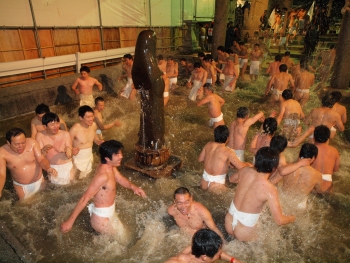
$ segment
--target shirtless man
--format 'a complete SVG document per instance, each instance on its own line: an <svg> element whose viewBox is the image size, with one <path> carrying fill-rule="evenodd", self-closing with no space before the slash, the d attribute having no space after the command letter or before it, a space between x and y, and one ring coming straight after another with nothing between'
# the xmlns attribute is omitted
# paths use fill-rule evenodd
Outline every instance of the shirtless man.
<svg viewBox="0 0 350 263"><path fill-rule="evenodd" d="M279 68L279 67L281 64L281 60L282 58L280 54L279 54L275 56L275 61L270 63L267 69L266 74L269 74L269 80L268 78L269 82L273 76L277 73L280 73Z"/></svg>
<svg viewBox="0 0 350 263"><path fill-rule="evenodd" d="M301 105L297 101L293 99L293 95L291 89L287 89L282 92L282 98L285 100L281 102L280 111L277 120L278 125L280 125L283 119L282 133L288 140L292 140L297 136L299 136L301 132L300 119L303 119L305 116L302 110Z"/></svg>
<svg viewBox="0 0 350 263"><path fill-rule="evenodd" d="M35 139L38 132L44 131L45 129L44 125L42 123L42 118L46 113L50 112L50 110L48 106L44 104L38 104L35 110L36 116L31 121L31 138ZM60 124L59 129L64 131L68 131L66 124L62 118L60 118Z"/></svg>
<svg viewBox="0 0 350 263"><path fill-rule="evenodd" d="M112 224L115 213L115 203L117 184L132 190L138 196L146 197L145 192L125 178L117 169L120 165L123 157L122 152L123 146L119 141L111 140L101 144L99 148L100 158L100 162L96 168L95 175L87 189L77 204L67 221L64 222L61 226L61 232L65 233L71 230L75 221L81 212L87 205L89 200L93 198L93 203L89 204L88 208L90 215L90 220L92 228L96 231L102 234L106 234L115 236L117 233Z"/></svg>
<svg viewBox="0 0 350 263"><path fill-rule="evenodd" d="M198 158L198 162L204 162L204 168L203 177L201 181L201 188L204 190L208 190L214 192L222 190L226 190L225 181L228 168L230 164L237 169L241 169L241 168L249 165L248 163L244 163L239 160L232 149L225 147L229 136L229 131L226 125L220 125L214 129L215 142L209 142L205 145Z"/></svg>
<svg viewBox="0 0 350 263"><path fill-rule="evenodd" d="M263 53L259 48L259 44L255 44L254 46L254 50L251 52L250 57L250 77L252 81L254 75L254 79L257 80L258 78L259 71L260 65L260 59L264 58L263 57Z"/></svg>
<svg viewBox="0 0 350 263"><path fill-rule="evenodd" d="M94 106L93 89L94 84L98 87L99 91L102 91L102 85L98 80L94 78L89 76L90 71L89 67L85 66L81 66L80 71L81 77L77 78L73 85L72 84L72 89L76 95L80 95L80 106L85 105L92 107ZM78 87L79 84L79 89Z"/></svg>
<svg viewBox="0 0 350 263"><path fill-rule="evenodd" d="M344 131L344 126L340 116L336 111L332 110L334 103L330 95L327 95L322 98L321 104L322 102L322 107L318 108L314 108L310 113L305 119L305 124L307 124L310 126L316 127L320 125L324 125L328 127L330 129L331 133L330 138L334 137L336 133L336 129L337 129L342 132Z"/></svg>
<svg viewBox="0 0 350 263"><path fill-rule="evenodd" d="M118 78L118 81L122 80L123 78L127 78L127 82L123 89L121 90L120 95L121 96L126 98L130 100L135 100L136 98L136 90L134 86L131 73L133 64L133 56L130 54L125 54L123 57L123 71L126 73L122 75L122 76Z"/></svg>
<svg viewBox="0 0 350 263"><path fill-rule="evenodd" d="M333 189L332 178L333 173L339 170L340 162L340 156L338 151L336 148L329 145L330 131L328 127L324 125L320 125L315 128L314 134L315 144L318 149L318 155L316 159L312 164L313 169L314 168L322 174L323 184L322 188L322 192L328 192L332 193Z"/></svg>
<svg viewBox="0 0 350 263"><path fill-rule="evenodd" d="M85 177L91 172L93 159L92 149L93 141L99 146L102 142L96 133L97 127L96 123L94 121L94 112L92 108L86 105L79 107L78 113L80 122L74 124L71 128L69 132L70 133L73 145L73 153L74 173L78 170L80 171L79 180Z"/></svg>
<svg viewBox="0 0 350 263"><path fill-rule="evenodd" d="M68 131L63 131L59 130L60 120L57 114L50 112L44 115L42 119L43 125L47 129L37 134L36 139L40 146L42 154L47 158L50 163L51 167L57 171L57 176L49 176L50 183L61 185L67 185L74 179L74 175L72 159L72 141L70 135Z"/></svg>
<svg viewBox="0 0 350 263"><path fill-rule="evenodd" d="M243 42L241 40L239 43L240 50L238 54L238 56L241 60L240 61L240 76L242 81L244 80L244 76L248 63L248 51Z"/></svg>
<svg viewBox="0 0 350 263"><path fill-rule="evenodd" d="M172 216L180 228L192 236L197 230L205 228L212 229L210 230L215 231L224 241L224 237L223 235L216 225L209 210L205 206L198 202L194 201L192 196L188 189L184 187L180 187L174 191L174 203L168 207L168 214Z"/></svg>
<svg viewBox="0 0 350 263"><path fill-rule="evenodd" d="M316 72L314 68L312 66L308 65L307 62L307 58L303 57L301 57L300 62L300 64L295 65L292 67L291 74L293 78L293 79L295 83L296 77L297 75L301 73L301 69L300 65L303 64L307 64L307 66L307 70L310 72L314 73Z"/></svg>
<svg viewBox="0 0 350 263"><path fill-rule="evenodd" d="M320 56L322 60L321 64L316 70L317 77L321 79L320 80L319 84L315 87L315 91L320 90L318 89L323 88L330 75L331 70L334 64L334 62L336 55L336 49L334 44L333 44L329 46L329 50L325 50L321 51L317 56L316 54L316 61Z"/></svg>
<svg viewBox="0 0 350 263"><path fill-rule="evenodd" d="M331 96L333 101L335 102L332 108L334 110L339 114L344 125L347 121L347 115L346 108L342 105L338 103L342 98L342 93L338 91L334 91L330 94Z"/></svg>
<svg viewBox="0 0 350 263"><path fill-rule="evenodd" d="M23 200L32 196L42 188L45 180L42 174L42 168L51 176L56 176L57 172L54 168L50 167L50 163L42 154L38 142L31 138L26 138L24 131L18 128L13 128L6 133L6 139L7 143L0 148L0 197L1 197L6 178L6 168L8 168L12 176L14 188L18 196L19 200Z"/></svg>
<svg viewBox="0 0 350 263"><path fill-rule="evenodd" d="M188 78L191 74L193 70L193 64L189 62L188 62L186 58L181 58L180 60L180 64L183 69L185 70L183 72L184 76L182 77Z"/></svg>
<svg viewBox="0 0 350 263"><path fill-rule="evenodd" d="M174 58L170 56L167 59L166 74L169 79L170 83L170 90L171 90L175 89L177 84L178 70L178 63L174 61Z"/></svg>
<svg viewBox="0 0 350 263"><path fill-rule="evenodd" d="M294 97L300 104L303 108L309 99L310 95L310 88L314 83L315 79L315 75L307 70L308 67L306 62L300 64L300 73L296 75L295 82L295 86Z"/></svg>
<svg viewBox="0 0 350 263"><path fill-rule="evenodd" d="M239 241L251 241L257 238L256 227L257 222L266 202L268 203L272 215L276 223L279 225L289 224L295 220L295 216L289 216L283 215L279 200L277 188L272 184L268 180L272 172L277 168L279 161L279 156L277 151L268 147L262 147L256 154L254 167L246 167L241 169L229 178L229 181L233 183L238 183L236 189L235 194L228 212L225 218L225 228L228 234L235 236Z"/></svg>
<svg viewBox="0 0 350 263"><path fill-rule="evenodd" d="M208 112L210 117L209 126L215 128L220 125L224 125L223 115L221 111L221 107L225 104L225 100L216 94L213 93L213 87L211 84L207 83L203 85L204 91L205 98L198 102L197 101L197 106L201 106L205 104L209 105L208 106Z"/></svg>
<svg viewBox="0 0 350 263"><path fill-rule="evenodd" d="M200 229L195 233L193 237L191 246L186 247L182 252L175 257L170 258L164 263L201 263L206 262L211 263L215 262L220 259L221 260L233 263L242 263L235 258L230 256L222 251L223 240L217 233L209 229Z"/></svg>
<svg viewBox="0 0 350 263"><path fill-rule="evenodd" d="M166 74L167 61L164 60L163 55L159 54L157 58L157 63L160 70L165 74Z"/></svg>
<svg viewBox="0 0 350 263"><path fill-rule="evenodd" d="M220 46L217 48L218 60L218 64L216 68L219 73L220 73L219 78L220 82L222 82L223 83L225 78L224 74L222 72L224 69L226 65L229 54L227 54L224 46Z"/></svg>
<svg viewBox="0 0 350 263"><path fill-rule="evenodd" d="M304 31L304 27L305 23L304 18L307 12L304 8L302 8L298 11L297 15L299 23L299 34L302 35Z"/></svg>
<svg viewBox="0 0 350 263"><path fill-rule="evenodd" d="M287 73L287 66L284 64L280 64L279 69L280 73L276 73L271 79L269 82L266 90L265 95L266 96L268 95L271 89L271 88L273 84L274 89L271 98L270 103L271 101L271 106L274 106L276 102L280 102L277 104L279 104L283 101L282 96L280 96L284 90L288 88L288 84L291 89L295 88L294 87L294 81L291 75L292 74Z"/></svg>
<svg viewBox="0 0 350 263"><path fill-rule="evenodd" d="M292 68L295 64L291 58L290 57L290 51L286 51L284 56L281 61L281 64L286 64L287 66L288 71L291 71Z"/></svg>
<svg viewBox="0 0 350 263"><path fill-rule="evenodd" d="M264 112L260 112L253 116L254 117L249 118L249 112L248 108L244 107L239 107L236 114L237 118L234 122L231 123L229 130L229 138L227 146L232 149L233 149L237 157L240 161L244 162L244 155L247 138L248 128L259 120L263 122Z"/></svg>
<svg viewBox="0 0 350 263"><path fill-rule="evenodd" d="M274 22L275 21L271 28L273 29L274 33L274 45L276 45L277 33L279 32L281 25L281 14L277 13L275 13L275 18Z"/></svg>
<svg viewBox="0 0 350 263"><path fill-rule="evenodd" d="M251 153L255 156L255 155L259 149L263 147L270 146L270 143L273 136L277 129L277 122L275 118L269 117L264 120L262 127L262 131L259 131L254 137L252 141L249 149ZM254 162L254 157L253 159L253 164Z"/></svg>
<svg viewBox="0 0 350 263"><path fill-rule="evenodd" d="M278 167L275 171L271 173L269 180L272 184L277 185L278 182L283 178L279 171L280 167L284 167L287 163L286 158L284 154L284 152L288 144L288 141L286 137L282 135L274 135L271 140L270 143L270 148L271 148L277 151L279 155L279 160Z"/></svg>
<svg viewBox="0 0 350 263"><path fill-rule="evenodd" d="M237 74L236 76L236 68L232 57L228 57L227 59L227 63L224 68L225 69L221 70L217 68L217 71L223 73L225 80L224 78L223 90L227 91L232 92L235 90L235 84L237 80L238 76Z"/></svg>
<svg viewBox="0 0 350 263"><path fill-rule="evenodd" d="M291 200L295 200L298 204L298 209L305 209L307 204L307 197L313 190L318 193L322 193L322 176L320 172L315 169L310 165L302 166L298 168L292 172L289 170L291 166L295 165L295 163L279 168L279 172L283 175L283 182L282 191L289 196ZM299 155L299 161L302 159L309 159L311 165L317 157L318 153L317 147L313 144L305 143L301 148Z"/></svg>
<svg viewBox="0 0 350 263"><path fill-rule="evenodd" d="M203 68L207 71L207 78L206 83L213 84L215 84L217 79L216 71L212 64L212 59L211 55L208 55L204 57L203 64L202 63Z"/></svg>
<svg viewBox="0 0 350 263"><path fill-rule="evenodd" d="M187 83L187 87L192 89L191 90L188 98L193 101L196 101L198 97L198 99L202 99L203 95L203 87L206 82L207 78L207 71L203 69L202 65L198 62L194 63L194 69L190 78Z"/></svg>
<svg viewBox="0 0 350 263"><path fill-rule="evenodd" d="M104 124L103 122L102 111L104 110L105 104L104 100L102 97L98 97L95 99L94 116L94 122L96 123L97 127L96 133L102 141L103 138L102 133L102 131L109 129L110 129L113 127L119 127L122 125L120 121L117 119L116 119L112 122L108 124Z"/></svg>
<svg viewBox="0 0 350 263"><path fill-rule="evenodd" d="M285 50L287 50L286 34L286 30L282 27L283 28L280 28L278 33L279 33L280 38L279 39L278 49L278 53L282 53L280 51L282 45L283 45Z"/></svg>

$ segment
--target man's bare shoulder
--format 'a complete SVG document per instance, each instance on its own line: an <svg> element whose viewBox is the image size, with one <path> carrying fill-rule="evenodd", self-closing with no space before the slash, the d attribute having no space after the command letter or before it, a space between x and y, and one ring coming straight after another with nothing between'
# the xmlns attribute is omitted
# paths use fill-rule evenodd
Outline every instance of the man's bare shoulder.
<svg viewBox="0 0 350 263"><path fill-rule="evenodd" d="M169 215L174 216L177 209L178 208L176 208L174 203L173 203L168 207L167 211Z"/></svg>
<svg viewBox="0 0 350 263"><path fill-rule="evenodd" d="M36 125L41 125L42 123L37 119L39 118L35 117L31 120L31 124Z"/></svg>
<svg viewBox="0 0 350 263"><path fill-rule="evenodd" d="M200 213L205 213L210 211L202 204L196 201L193 201L192 204L196 211Z"/></svg>

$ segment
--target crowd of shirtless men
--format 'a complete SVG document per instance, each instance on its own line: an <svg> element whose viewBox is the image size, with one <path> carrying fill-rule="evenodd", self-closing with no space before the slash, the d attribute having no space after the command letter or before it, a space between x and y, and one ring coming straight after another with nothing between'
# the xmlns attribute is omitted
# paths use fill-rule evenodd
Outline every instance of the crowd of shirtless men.
<svg viewBox="0 0 350 263"><path fill-rule="evenodd" d="M270 75L264 96L271 96L270 103L279 108L279 113L273 112L267 118L262 111L251 116L247 107L238 107L237 118L227 128L221 109L226 101L214 92L219 85L223 91L234 92L238 78L244 81L244 73L250 56L250 73L252 81L258 78L263 53L256 44L250 54L243 43L234 42L232 49L227 51L222 46L218 47L218 62L213 61L211 55L199 54L200 61L191 64L184 59L180 59L180 74L185 78L186 86L190 89L188 98L199 106L207 104L210 120L209 124L214 128L214 141L206 143L197 160L204 163L204 170L200 185L203 190L215 192L226 191L225 181L229 168L234 168L236 172L229 176L229 182L237 184L234 196L224 221L226 232L241 241L252 241L258 239L257 222L266 202L277 225L292 223L296 216L283 214L278 195L277 183L284 193L299 197L298 208L306 209L308 195L313 191L320 193L332 193L332 174L339 169L339 152L329 144L336 130L343 131L346 120L346 108L338 103L342 96L340 92L333 92L323 97L321 107L313 109L306 118L302 110L309 98L309 89L314 84L315 76L305 60L301 59L300 64L294 65L287 52L283 58L278 54L265 72ZM4 187L7 167L11 175L14 188L19 200L28 200L45 185L42 169L46 171L48 179L54 185L68 185L77 177L81 180L92 171L93 158L92 147L94 143L98 145L100 159L91 182L67 220L61 224L61 232L65 233L71 230L75 221L83 209L88 205L93 229L102 234L118 234L109 222L115 213L116 183L145 198L145 191L128 180L118 170L123 158L121 141L103 139L102 131L123 125L118 119L108 124L103 122L104 98L93 98L93 85L101 91L103 87L97 80L89 75L90 69L84 65L80 70L81 75L72 86L72 90L80 96L79 121L68 130L65 121L43 104L38 105L35 110L36 115L31 122L31 137L27 138L23 129L13 128L5 134L7 143L0 148L0 197ZM221 251L224 236L215 223L208 209L194 200L187 187L179 187L174 193L174 202L167 210L181 229L193 236L192 245L166 262L213 262L219 258L231 262L241 262ZM170 92L177 88L177 79L179 75L179 65L172 56L165 61L160 54L158 64L165 83L164 106L168 102ZM123 59L124 74L118 80L127 79L126 84L119 96L134 100L137 95L131 76L133 56L127 53ZM321 78L330 71L334 58L334 46L322 56L322 63L316 71L321 72ZM258 121L263 124L250 143L249 151L255 157L249 162L245 161L248 129ZM287 163L283 152L286 147L296 147L307 139L310 141L302 145L298 159L293 163ZM302 134L301 119L308 128ZM279 125L281 129L280 135L275 134Z"/></svg>

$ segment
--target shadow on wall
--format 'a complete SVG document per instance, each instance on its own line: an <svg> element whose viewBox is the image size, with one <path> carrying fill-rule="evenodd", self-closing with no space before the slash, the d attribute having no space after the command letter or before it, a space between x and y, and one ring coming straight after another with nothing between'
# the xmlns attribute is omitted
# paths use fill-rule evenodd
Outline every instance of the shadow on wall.
<svg viewBox="0 0 350 263"><path fill-rule="evenodd" d="M101 81L102 87L103 85L103 90L107 92L106 93L112 96L113 97L118 97L117 93L113 90L114 84L112 79L105 74L100 74Z"/></svg>
<svg viewBox="0 0 350 263"><path fill-rule="evenodd" d="M54 103L54 105L64 104L72 102L73 100L67 93L67 89L64 85L60 85L59 87L58 85L57 91L58 93L56 99Z"/></svg>

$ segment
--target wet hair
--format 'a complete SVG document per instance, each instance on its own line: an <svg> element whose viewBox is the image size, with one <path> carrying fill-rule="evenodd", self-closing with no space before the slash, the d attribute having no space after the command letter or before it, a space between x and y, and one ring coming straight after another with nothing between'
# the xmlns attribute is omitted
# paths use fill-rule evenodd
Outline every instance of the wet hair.
<svg viewBox="0 0 350 263"><path fill-rule="evenodd" d="M318 154L318 149L314 144L308 143L304 143L300 149L299 158L303 159L304 158L311 158L315 157L316 158Z"/></svg>
<svg viewBox="0 0 350 263"><path fill-rule="evenodd" d="M332 100L332 96L329 94L328 94L324 96L321 101L322 106L325 107L331 108L333 107L335 102L333 98Z"/></svg>
<svg viewBox="0 0 350 263"><path fill-rule="evenodd" d="M60 122L60 120L57 114L52 112L50 112L45 114L44 114L42 118L42 124L46 126L47 126L48 123L56 121L56 122Z"/></svg>
<svg viewBox="0 0 350 263"><path fill-rule="evenodd" d="M275 118L269 117L268 119L267 117L263 123L263 129L264 133L268 134L273 135L277 129L277 122Z"/></svg>
<svg viewBox="0 0 350 263"><path fill-rule="evenodd" d="M128 59L133 60L133 58L131 54L126 54L122 57Z"/></svg>
<svg viewBox="0 0 350 263"><path fill-rule="evenodd" d="M282 93L282 97L286 100L292 99L293 97L293 95L292 90L288 89L285 89Z"/></svg>
<svg viewBox="0 0 350 263"><path fill-rule="evenodd" d="M180 61L184 61L187 62L187 59L185 58L181 58Z"/></svg>
<svg viewBox="0 0 350 263"><path fill-rule="evenodd" d="M219 251L221 247L223 242L221 238L217 233L212 230L208 229L199 229L194 235L192 239L192 243L191 252L196 258L199 258L204 255L208 257L213 258Z"/></svg>
<svg viewBox="0 0 350 263"><path fill-rule="evenodd" d="M213 86L209 83L205 83L203 86L203 88L209 90L213 92L214 91Z"/></svg>
<svg viewBox="0 0 350 263"><path fill-rule="evenodd" d="M204 58L204 61L209 62L211 62L213 59L211 54L207 54Z"/></svg>
<svg viewBox="0 0 350 263"><path fill-rule="evenodd" d="M290 51L286 51L285 54L285 56L290 56Z"/></svg>
<svg viewBox="0 0 350 263"><path fill-rule="evenodd" d="M174 191L174 195L173 196L175 200L175 196L178 194L182 195L189 194L191 196L192 196L188 188L184 187L180 187L178 188Z"/></svg>
<svg viewBox="0 0 350 263"><path fill-rule="evenodd" d="M214 134L215 142L220 143L226 143L227 139L229 135L229 130L227 126L225 125L218 125L214 130Z"/></svg>
<svg viewBox="0 0 350 263"><path fill-rule="evenodd" d="M333 103L339 102L342 98L342 93L338 91L334 91L330 94L332 98L332 100L335 102Z"/></svg>
<svg viewBox="0 0 350 263"><path fill-rule="evenodd" d="M194 70L196 68L200 68L202 66L200 62L195 62L194 65Z"/></svg>
<svg viewBox="0 0 350 263"><path fill-rule="evenodd" d="M279 163L279 154L277 150L270 147L261 147L257 152L255 156L255 162L254 166L257 172L262 173L270 173L272 172L275 167L276 169Z"/></svg>
<svg viewBox="0 0 350 263"><path fill-rule="evenodd" d="M102 143L99 147L100 160L102 164L106 164L107 162L105 158L110 158L108 159L112 160L113 154L118 154L124 147L122 143L118 141L114 140L110 140Z"/></svg>
<svg viewBox="0 0 350 263"><path fill-rule="evenodd" d="M279 54L278 53L275 57L275 61L277 61L281 62L282 58L283 57Z"/></svg>
<svg viewBox="0 0 350 263"><path fill-rule="evenodd" d="M239 107L237 110L236 117L239 118L244 118L248 116L249 114L249 109L246 107Z"/></svg>
<svg viewBox="0 0 350 263"><path fill-rule="evenodd" d="M158 60L163 60L164 59L162 54L160 54L157 56Z"/></svg>
<svg viewBox="0 0 350 263"><path fill-rule="evenodd" d="M281 64L279 67L279 71L282 72L287 72L287 68L288 69L286 64Z"/></svg>
<svg viewBox="0 0 350 263"><path fill-rule="evenodd" d="M277 151L279 154L284 151L287 146L288 142L287 138L285 136L281 135L276 135L274 136L273 136L270 142L270 148L277 150Z"/></svg>
<svg viewBox="0 0 350 263"><path fill-rule="evenodd" d="M204 52L198 52L198 54L197 54L199 58L204 58L205 56Z"/></svg>
<svg viewBox="0 0 350 263"><path fill-rule="evenodd" d="M42 103L42 104L37 105L35 109L35 113L37 114L41 114L50 112L50 111L49 107L45 104Z"/></svg>
<svg viewBox="0 0 350 263"><path fill-rule="evenodd" d="M257 43L253 46L255 47L256 46L260 47L261 46Z"/></svg>
<svg viewBox="0 0 350 263"><path fill-rule="evenodd" d="M314 131L314 138L315 142L322 143L326 142L330 137L330 130L327 126L323 125L319 125L321 126L317 126Z"/></svg>
<svg viewBox="0 0 350 263"><path fill-rule="evenodd" d="M89 106L88 105L85 105L81 106L78 110L78 116L82 118L84 118L86 112L90 112L94 113L93 109Z"/></svg>
<svg viewBox="0 0 350 263"><path fill-rule="evenodd" d="M168 55L167 60L174 60L174 57L173 56L169 56Z"/></svg>
<svg viewBox="0 0 350 263"><path fill-rule="evenodd" d="M22 129L18 128L13 128L11 129L7 132L5 138L6 136L6 140L10 143L11 143L12 138L21 135L19 134L24 134L25 138L26 136L26 135L24 131Z"/></svg>
<svg viewBox="0 0 350 263"><path fill-rule="evenodd" d="M224 52L225 52L225 47L223 46L219 46L218 45L217 50Z"/></svg>
<svg viewBox="0 0 350 263"><path fill-rule="evenodd" d="M87 66L82 66L80 69L80 73L82 73L84 71L88 73L90 73L90 68Z"/></svg>
<svg viewBox="0 0 350 263"><path fill-rule="evenodd" d="M96 97L95 100L95 105L97 105L99 101L103 101L102 102L104 101L103 97Z"/></svg>

